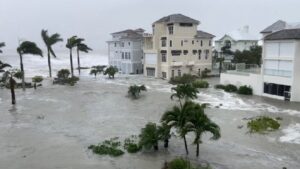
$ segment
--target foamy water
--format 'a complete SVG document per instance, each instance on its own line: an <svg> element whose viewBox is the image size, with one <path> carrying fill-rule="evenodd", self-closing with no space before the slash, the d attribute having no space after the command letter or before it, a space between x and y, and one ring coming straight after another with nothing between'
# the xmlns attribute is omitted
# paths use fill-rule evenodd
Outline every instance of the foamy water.
<svg viewBox="0 0 300 169"><path fill-rule="evenodd" d="M283 142L290 143L300 144L300 123L295 123L297 124L292 124L290 125L286 128L281 131L284 133L284 136L280 137L279 140L279 141Z"/></svg>

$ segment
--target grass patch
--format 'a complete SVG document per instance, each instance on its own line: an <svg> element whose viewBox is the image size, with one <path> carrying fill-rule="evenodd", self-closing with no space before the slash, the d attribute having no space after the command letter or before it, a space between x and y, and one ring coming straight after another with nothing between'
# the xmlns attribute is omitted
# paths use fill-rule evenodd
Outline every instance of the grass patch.
<svg viewBox="0 0 300 169"><path fill-rule="evenodd" d="M209 166L211 165L206 164L205 166L196 166L192 164L191 163L189 160L186 160L182 158L177 158L169 162L167 162L165 163L162 169L213 169Z"/></svg>
<svg viewBox="0 0 300 169"><path fill-rule="evenodd" d="M142 147L138 144L138 136L134 135L133 135L130 137L125 139L124 142L124 149L129 153L136 153L140 151Z"/></svg>
<svg viewBox="0 0 300 169"><path fill-rule="evenodd" d="M196 88L208 88L209 87L209 83L207 81L201 80L196 80L192 82L192 85Z"/></svg>
<svg viewBox="0 0 300 169"><path fill-rule="evenodd" d="M100 143L97 145L91 145L87 148L90 149L93 151L93 153L101 155L109 155L115 157L123 155L125 153L119 148L121 145L122 144L118 141L118 137L114 137L116 138L112 138L109 140L105 140L104 142Z"/></svg>
<svg viewBox="0 0 300 169"><path fill-rule="evenodd" d="M280 125L280 122L279 124L278 120L265 116L261 116L254 119L253 119L247 123L247 126L249 130L249 133L252 133L265 134L269 132L275 131L279 129Z"/></svg>
<svg viewBox="0 0 300 169"><path fill-rule="evenodd" d="M240 86L237 92L238 94L247 95L253 95L253 89L249 86L243 85L245 86Z"/></svg>

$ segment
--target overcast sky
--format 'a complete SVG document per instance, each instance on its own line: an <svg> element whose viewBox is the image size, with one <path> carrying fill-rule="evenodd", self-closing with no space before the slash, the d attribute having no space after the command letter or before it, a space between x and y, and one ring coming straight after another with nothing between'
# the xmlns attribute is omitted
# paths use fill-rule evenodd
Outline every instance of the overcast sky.
<svg viewBox="0 0 300 169"><path fill-rule="evenodd" d="M289 22L300 22L300 0L0 0L0 42L4 41L7 45L6 49L15 49L18 43L18 38L29 40L36 42L43 48L45 48L41 41L40 34L42 28L48 29L50 33L60 33L64 39L72 35L77 35L86 39L86 43L96 50L104 52L107 49L105 41L109 40L111 32L118 31L129 28L143 28L150 32L152 23L162 17L174 13L181 13L198 20L201 22L198 29L212 33L219 37L226 33L236 29L245 25L249 25L252 33L258 37L261 30L279 19ZM64 49L65 42L58 44L58 48Z"/></svg>

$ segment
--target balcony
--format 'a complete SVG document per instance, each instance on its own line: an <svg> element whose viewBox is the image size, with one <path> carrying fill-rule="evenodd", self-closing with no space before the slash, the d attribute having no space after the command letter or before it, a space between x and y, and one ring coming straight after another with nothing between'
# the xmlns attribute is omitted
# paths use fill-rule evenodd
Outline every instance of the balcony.
<svg viewBox="0 0 300 169"><path fill-rule="evenodd" d="M179 62L173 61L171 64L171 66L176 67L178 67L183 66L183 62Z"/></svg>
<svg viewBox="0 0 300 169"><path fill-rule="evenodd" d="M291 77L292 75L292 71L283 70L269 69L264 69L264 75L276 76L285 77Z"/></svg>

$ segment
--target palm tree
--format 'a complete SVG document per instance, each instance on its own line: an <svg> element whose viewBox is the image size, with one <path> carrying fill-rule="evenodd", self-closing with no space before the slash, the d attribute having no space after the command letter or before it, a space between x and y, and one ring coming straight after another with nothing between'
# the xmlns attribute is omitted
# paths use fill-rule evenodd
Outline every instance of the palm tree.
<svg viewBox="0 0 300 169"><path fill-rule="evenodd" d="M145 127L141 129L140 140L139 145L147 149L151 149L153 146L154 150L158 150L158 146L159 136L157 125L154 123L147 123Z"/></svg>
<svg viewBox="0 0 300 169"><path fill-rule="evenodd" d="M48 31L46 30L42 30L41 33L42 38L47 48L48 64L49 70L49 74L50 78L52 77L51 62L51 55L56 58L56 55L52 48L52 46L58 42L63 41L63 40L58 33L56 33L50 36L48 35Z"/></svg>
<svg viewBox="0 0 300 169"><path fill-rule="evenodd" d="M2 63L4 62L0 61L0 73L6 71L3 69L10 67L12 66L6 63Z"/></svg>
<svg viewBox="0 0 300 169"><path fill-rule="evenodd" d="M199 93L198 89L196 88L191 84L180 84L175 87L174 86L171 90L176 93L174 93L171 95L171 99L173 100L175 96L177 98L179 102L181 107L182 107L182 100L189 101L187 100L196 99L197 97L197 93Z"/></svg>
<svg viewBox="0 0 300 169"><path fill-rule="evenodd" d="M15 90L16 82L15 78L20 79L22 79L22 77L19 72L21 72L20 70L14 69L13 70L5 71L3 75L2 80L4 83L8 83L9 85L9 89L10 87L11 93L12 103L13 105L16 104ZM10 67L9 65L8 67Z"/></svg>
<svg viewBox="0 0 300 169"><path fill-rule="evenodd" d="M43 57L43 54L41 49L33 42L27 41L25 41L21 43L17 49L17 51L20 57L20 66L22 74L22 86L24 91L25 89L25 74L23 64L23 56L24 54L41 55L39 56Z"/></svg>
<svg viewBox="0 0 300 169"><path fill-rule="evenodd" d="M5 46L5 43L4 42L0 42L0 48L0 53L4 53L3 52L1 49L1 48Z"/></svg>
<svg viewBox="0 0 300 169"><path fill-rule="evenodd" d="M147 90L145 86L143 85L139 86L135 85L131 86L130 86L128 90L128 93L132 98L137 99L139 96L141 92L141 91L145 91Z"/></svg>
<svg viewBox="0 0 300 169"><path fill-rule="evenodd" d="M84 40L76 37L78 36L73 36L71 37L67 40L66 48L67 47L69 49L70 53L70 59L71 73L72 77L74 76L73 61L72 53L72 49L78 45L81 41L82 41Z"/></svg>
<svg viewBox="0 0 300 169"><path fill-rule="evenodd" d="M193 111L194 103L190 101L186 101L182 106L178 107L179 106L174 106L173 108L169 110L164 113L161 119L161 122L166 124L172 128L176 128L177 129L177 133L184 139L184 143L186 152L187 155L189 153L187 144L186 137L187 132L186 125L188 118L189 113L192 111Z"/></svg>
<svg viewBox="0 0 300 169"><path fill-rule="evenodd" d="M168 124L163 123L162 125L158 127L158 131L160 140L164 141L164 147L167 148L168 148L169 142L170 137L171 139L170 128L171 130L170 126L166 125Z"/></svg>
<svg viewBox="0 0 300 169"><path fill-rule="evenodd" d="M202 142L201 137L203 133L208 132L212 133L213 136L211 138L212 140L216 140L220 138L221 137L220 130L219 126L215 123L210 120L204 112L204 107L207 105L200 105L195 103L193 110L193 111L190 112L188 118L188 122L186 125L187 130L190 131L194 132L195 134L194 144L198 145L197 146L196 153L197 158L199 155L199 144L203 143Z"/></svg>
<svg viewBox="0 0 300 169"><path fill-rule="evenodd" d="M83 38L82 40L80 43L77 44L77 55L78 69L80 75L80 68L81 70L80 63L80 59L79 54L80 50L82 52L88 53L88 52L93 50L86 45L87 44L82 43L83 40L84 41L84 40Z"/></svg>
<svg viewBox="0 0 300 169"><path fill-rule="evenodd" d="M102 65L98 65L96 66L92 66L90 73L90 75L94 75L96 79L97 74L99 74L103 72L105 67L107 66Z"/></svg>
<svg viewBox="0 0 300 169"><path fill-rule="evenodd" d="M104 71L104 75L108 75L110 79L111 78L114 79L114 75L118 72L118 69L116 67L112 66L109 67Z"/></svg>

